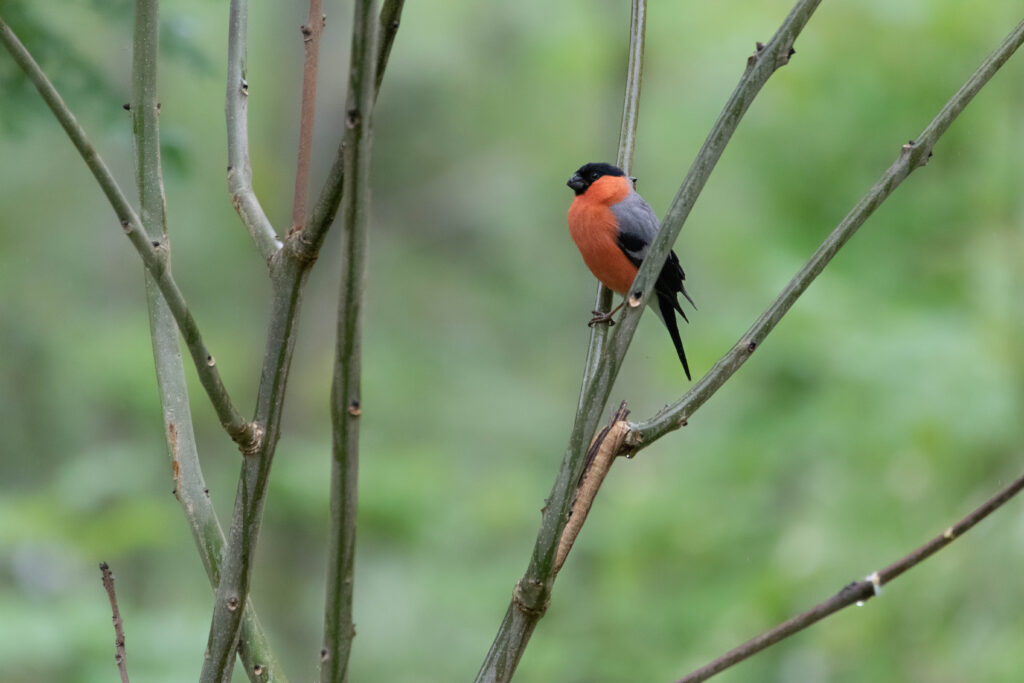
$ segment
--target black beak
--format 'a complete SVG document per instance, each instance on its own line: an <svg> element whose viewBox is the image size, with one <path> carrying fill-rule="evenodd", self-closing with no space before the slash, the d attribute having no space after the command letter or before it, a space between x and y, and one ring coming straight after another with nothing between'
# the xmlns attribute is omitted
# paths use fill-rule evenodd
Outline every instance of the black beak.
<svg viewBox="0 0 1024 683"><path fill-rule="evenodd" d="M566 185L572 189L577 196L581 194L587 189L587 184L579 174L575 174L567 181Z"/></svg>

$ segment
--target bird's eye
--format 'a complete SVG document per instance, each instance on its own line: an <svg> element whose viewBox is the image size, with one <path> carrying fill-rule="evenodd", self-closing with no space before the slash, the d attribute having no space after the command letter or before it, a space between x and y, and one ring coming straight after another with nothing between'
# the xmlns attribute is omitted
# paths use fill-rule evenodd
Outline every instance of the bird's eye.
<svg viewBox="0 0 1024 683"><path fill-rule="evenodd" d="M591 181L595 181L599 178L599 174L596 172L592 172L588 175Z"/></svg>

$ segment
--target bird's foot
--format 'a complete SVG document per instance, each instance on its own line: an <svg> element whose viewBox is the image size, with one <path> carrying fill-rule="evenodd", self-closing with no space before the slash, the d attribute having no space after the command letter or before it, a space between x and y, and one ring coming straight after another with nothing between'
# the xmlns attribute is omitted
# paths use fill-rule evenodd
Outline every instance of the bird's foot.
<svg viewBox="0 0 1024 683"><path fill-rule="evenodd" d="M606 324L610 327L615 324L614 315L618 309L610 312L604 312L597 310L592 311L593 315L592 319L588 323L588 327L593 327L599 324Z"/></svg>

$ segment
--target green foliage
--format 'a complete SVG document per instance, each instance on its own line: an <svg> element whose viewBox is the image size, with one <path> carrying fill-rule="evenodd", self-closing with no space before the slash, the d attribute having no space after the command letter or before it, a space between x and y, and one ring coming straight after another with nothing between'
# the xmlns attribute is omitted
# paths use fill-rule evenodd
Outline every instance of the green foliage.
<svg viewBox="0 0 1024 683"><path fill-rule="evenodd" d="M39 12L39 4L9 0L0 4L5 19L18 34L24 44L29 46L38 62L46 68L51 79L58 84L64 97L87 101L94 106L101 101L109 102L116 99L116 90L112 85L107 74L78 49L77 45L59 30L55 30L48 18ZM25 133L30 113L37 103L38 95L30 82L11 59L0 60L0 90L4 95L4 105L0 112L0 131L7 135L20 135Z"/></svg>
<svg viewBox="0 0 1024 683"><path fill-rule="evenodd" d="M978 98L935 149L935 156L872 218L738 375L682 430L612 469L516 678L523 681L670 680L903 554L955 520L1020 471L1024 385L1020 171L1023 66L1018 55ZM621 104L628 8L621 3L544 3L537 0L492 6L466 2L408 4L377 109L364 374L363 452L353 680L459 680L475 673L525 563L574 411L594 285L566 233L567 177L581 163L613 156ZM36 95L21 88L6 54L0 54L0 207L0 353L0 520L0 657L9 681L108 681L114 671L109 615L96 564L106 559L117 573L132 676L151 681L193 678L201 665L211 595L172 492L148 343L140 264L86 172ZM861 194L1018 19L1010 3L877 2L824 4L797 43L794 61L773 77L741 126L676 245L699 309L683 332L697 374L729 347ZM1006 681L1022 670L1021 501L1016 501L866 606L837 616L723 676L719 680ZM223 105L226 8L194 0L164 10L161 130L182 161L166 187L175 272L238 405L252 405L267 311L265 270L226 197ZM328 397L333 341L337 235L331 235L310 282L252 592L263 622L294 681L315 676L321 631L329 444ZM768 38L790 2L651 6L635 175L646 199L663 212L756 41ZM0 1L4 14L49 72L126 188L132 186L129 124L120 107L129 88L130 23L99 0L94 7ZM250 20L250 115L255 188L275 225L285 225L290 210L305 7L255 5ZM646 417L687 388L665 333L653 317L642 323L613 399L628 398L635 418ZM341 135L348 13L331 6L323 46L313 179L321 178ZM239 457L199 391L193 395L199 443L212 497L226 520L234 496ZM189 48L172 55L175 32Z"/></svg>

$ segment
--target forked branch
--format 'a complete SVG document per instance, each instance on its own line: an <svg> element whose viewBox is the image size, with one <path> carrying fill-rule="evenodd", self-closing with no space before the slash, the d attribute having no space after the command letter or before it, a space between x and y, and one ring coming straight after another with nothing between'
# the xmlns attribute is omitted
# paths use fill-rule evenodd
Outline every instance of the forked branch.
<svg viewBox="0 0 1024 683"><path fill-rule="evenodd" d="M229 8L228 65L225 108L227 129L228 161L227 178L233 206L247 228L262 257L268 264L280 248L281 244L253 189L251 164L249 154L247 108L249 92L246 69L248 0L231 0Z"/></svg>
<svg viewBox="0 0 1024 683"><path fill-rule="evenodd" d="M745 72L718 117L687 173L662 223L660 232L652 244L634 280L625 313L609 338L607 358L596 370L602 382L608 383L608 391L617 374L658 276L674 243L712 172L743 117L766 82L781 67L789 63L796 39L806 26L821 0L799 0L767 44L757 43L754 51L747 60Z"/></svg>
<svg viewBox="0 0 1024 683"><path fill-rule="evenodd" d="M669 432L685 425L694 412L708 400L746 361L853 234L911 173L926 164L932 155L932 148L973 98L1020 46L1024 38L1023 20L992 53L952 97L916 139L902 145L896 160L823 242L804 266L740 339L689 392L649 420L634 425L626 442L628 448L635 452L649 445Z"/></svg>
<svg viewBox="0 0 1024 683"><path fill-rule="evenodd" d="M208 578L215 587L219 578L224 536L201 471L176 323L151 274L146 271L146 290L154 363L174 484L174 493L188 522ZM165 206L160 156L159 113L157 94L157 70L159 50L159 0L137 0L133 45L131 113L136 155L136 180L139 194L141 219L149 236L158 240L170 260L171 246L166 227ZM285 678L271 650L251 604L246 603L238 654L252 683L286 683Z"/></svg>

